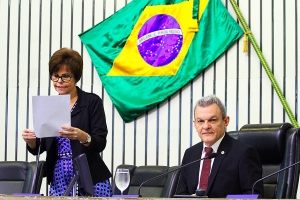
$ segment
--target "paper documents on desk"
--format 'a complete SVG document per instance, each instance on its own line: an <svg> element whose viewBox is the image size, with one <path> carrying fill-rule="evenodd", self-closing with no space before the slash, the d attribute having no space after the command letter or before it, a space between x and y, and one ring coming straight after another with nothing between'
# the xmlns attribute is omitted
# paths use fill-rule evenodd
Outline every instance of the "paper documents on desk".
<svg viewBox="0 0 300 200"><path fill-rule="evenodd" d="M55 96L33 96L32 99L33 121L34 132L38 138L50 137L54 137L58 136L58 130L61 130L61 126L65 125L70 126L71 125L70 104L70 95L57 95Z"/></svg>

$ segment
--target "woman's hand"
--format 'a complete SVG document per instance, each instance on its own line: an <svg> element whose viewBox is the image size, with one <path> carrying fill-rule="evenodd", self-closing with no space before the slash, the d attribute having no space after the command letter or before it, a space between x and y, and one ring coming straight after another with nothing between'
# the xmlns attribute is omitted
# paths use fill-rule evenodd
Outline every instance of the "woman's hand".
<svg viewBox="0 0 300 200"><path fill-rule="evenodd" d="M36 147L36 136L33 130L28 129L24 129L26 130L23 130L22 135L23 140L26 142L31 149L35 149Z"/></svg>
<svg viewBox="0 0 300 200"><path fill-rule="evenodd" d="M58 131L60 136L66 138L73 140L78 140L83 143L86 141L87 137L88 134L80 129L75 127L67 126L62 126L62 130L60 130Z"/></svg>

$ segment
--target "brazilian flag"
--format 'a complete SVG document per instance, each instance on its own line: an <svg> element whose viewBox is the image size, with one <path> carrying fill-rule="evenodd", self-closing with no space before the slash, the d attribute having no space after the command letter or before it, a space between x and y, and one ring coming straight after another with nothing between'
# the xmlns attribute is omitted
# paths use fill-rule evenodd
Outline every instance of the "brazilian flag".
<svg viewBox="0 0 300 200"><path fill-rule="evenodd" d="M242 29L232 17L220 0L134 0L105 20L79 35L89 54L101 80L104 87L123 120L129 122L164 100L181 88L198 75L236 41L243 33Z"/></svg>

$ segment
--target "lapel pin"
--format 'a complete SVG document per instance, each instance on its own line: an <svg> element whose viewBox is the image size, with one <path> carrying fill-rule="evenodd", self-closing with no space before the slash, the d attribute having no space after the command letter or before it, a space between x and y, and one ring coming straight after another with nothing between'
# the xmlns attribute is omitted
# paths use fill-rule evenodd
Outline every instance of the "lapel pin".
<svg viewBox="0 0 300 200"><path fill-rule="evenodd" d="M223 151L221 151L221 154L225 154L225 152Z"/></svg>

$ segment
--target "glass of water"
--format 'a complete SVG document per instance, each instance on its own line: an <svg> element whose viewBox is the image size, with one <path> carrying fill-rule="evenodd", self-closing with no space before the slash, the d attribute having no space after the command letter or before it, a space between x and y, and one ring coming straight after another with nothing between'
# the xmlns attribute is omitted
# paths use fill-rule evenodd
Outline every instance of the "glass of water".
<svg viewBox="0 0 300 200"><path fill-rule="evenodd" d="M123 191L128 187L130 182L130 178L129 169L117 169L115 177L115 183L117 187L121 192L121 195L123 195Z"/></svg>

